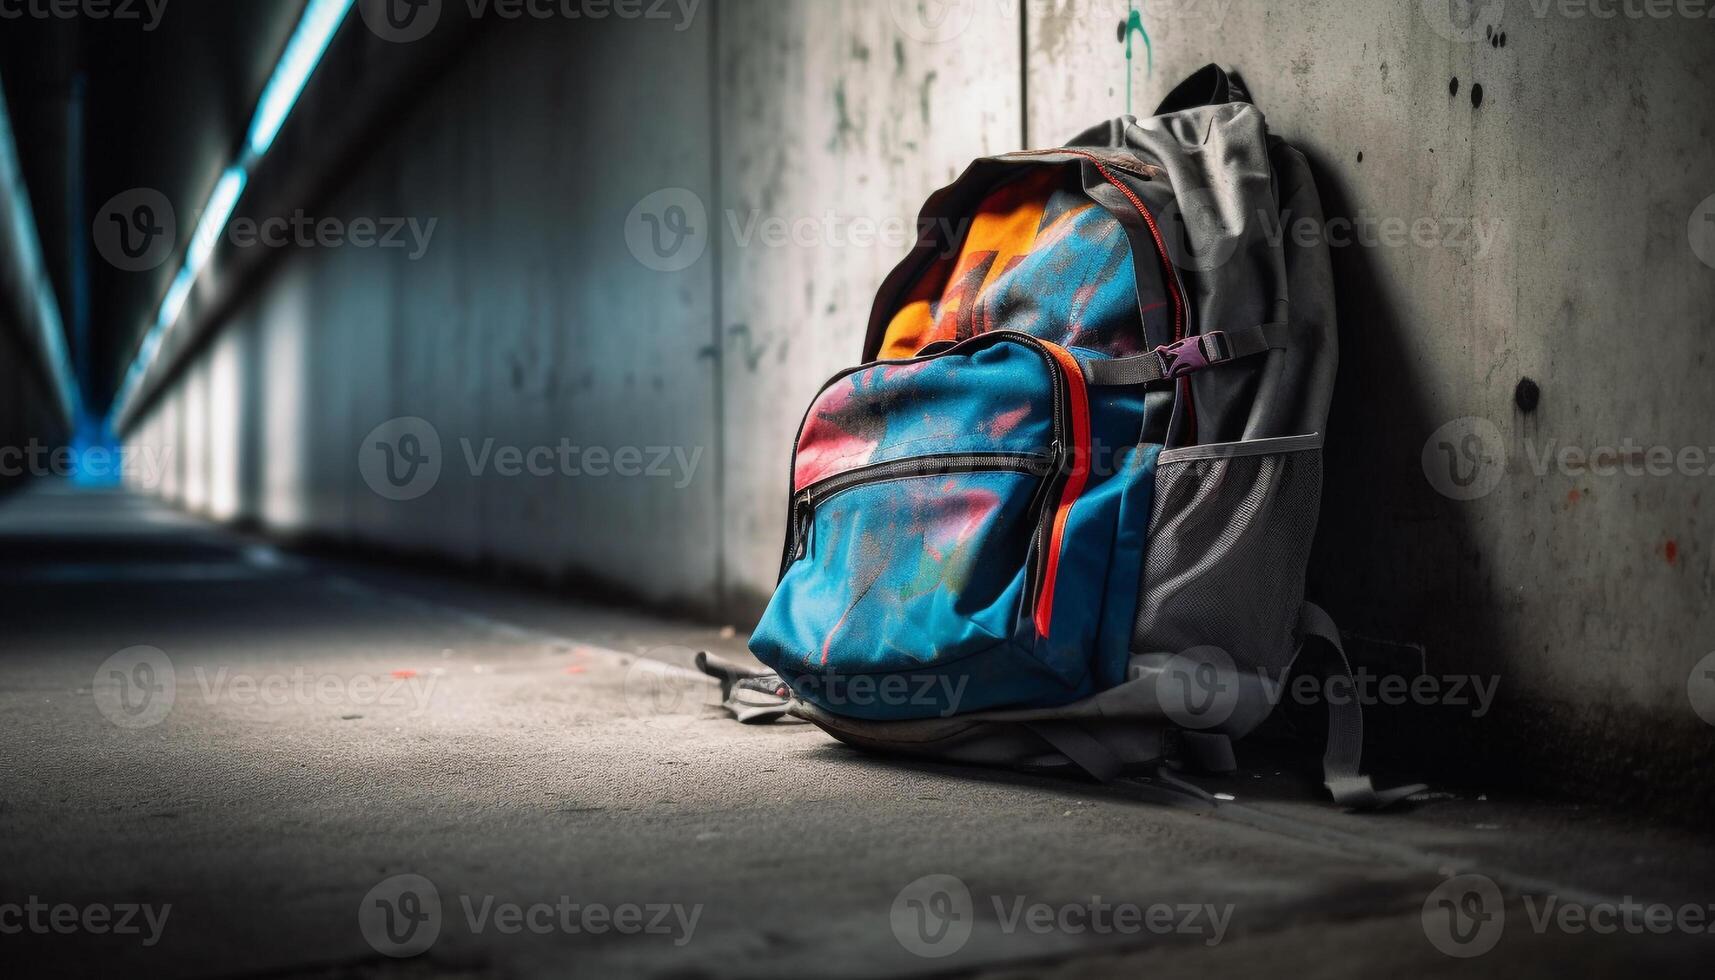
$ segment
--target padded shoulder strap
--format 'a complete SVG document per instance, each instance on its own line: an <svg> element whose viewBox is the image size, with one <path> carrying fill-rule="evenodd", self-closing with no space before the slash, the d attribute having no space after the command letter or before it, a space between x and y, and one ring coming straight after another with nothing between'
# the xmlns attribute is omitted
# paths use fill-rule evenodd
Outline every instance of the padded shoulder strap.
<svg viewBox="0 0 1715 980"><path fill-rule="evenodd" d="M1423 784L1414 784L1383 791L1375 790L1368 775L1362 774L1363 730L1362 707L1356 696L1355 683L1338 630L1330 616L1316 604L1305 602L1301 608L1298 633L1305 647L1300 656L1310 658L1306 666L1331 683L1345 682L1345 697L1324 699L1328 710L1329 732L1323 763L1325 784L1337 804L1359 810L1381 809L1428 788Z"/></svg>

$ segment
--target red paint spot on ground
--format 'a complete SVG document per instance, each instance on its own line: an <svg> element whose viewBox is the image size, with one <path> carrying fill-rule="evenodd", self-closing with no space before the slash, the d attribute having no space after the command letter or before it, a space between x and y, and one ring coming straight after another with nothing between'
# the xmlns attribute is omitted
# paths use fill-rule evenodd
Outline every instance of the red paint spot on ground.
<svg viewBox="0 0 1715 980"><path fill-rule="evenodd" d="M409 679L417 676L418 672L413 669L399 669L391 671L391 676L398 679Z"/></svg>
<svg viewBox="0 0 1715 980"><path fill-rule="evenodd" d="M564 670L564 673L571 675L583 674L588 670L586 666L579 664L568 665Z"/></svg>
<svg viewBox="0 0 1715 980"><path fill-rule="evenodd" d="M1577 488L1568 491L1566 499L1568 506L1575 505L1581 500L1582 494Z"/></svg>
<svg viewBox="0 0 1715 980"><path fill-rule="evenodd" d="M1675 539L1670 539L1665 543L1663 551L1665 559L1669 565L1676 563L1678 552L1677 543Z"/></svg>

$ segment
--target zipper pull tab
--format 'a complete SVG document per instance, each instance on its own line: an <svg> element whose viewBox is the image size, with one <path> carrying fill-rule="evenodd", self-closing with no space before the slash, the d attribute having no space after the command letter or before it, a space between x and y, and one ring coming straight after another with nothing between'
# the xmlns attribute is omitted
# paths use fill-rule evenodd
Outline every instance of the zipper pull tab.
<svg viewBox="0 0 1715 980"><path fill-rule="evenodd" d="M794 503L794 535L795 543L793 561L801 560L806 554L808 536L813 515L813 508L808 496L802 496Z"/></svg>

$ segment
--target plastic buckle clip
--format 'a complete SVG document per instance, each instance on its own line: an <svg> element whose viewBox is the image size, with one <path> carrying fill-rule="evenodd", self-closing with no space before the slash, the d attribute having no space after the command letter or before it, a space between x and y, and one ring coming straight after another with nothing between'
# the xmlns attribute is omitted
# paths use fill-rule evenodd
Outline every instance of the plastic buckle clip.
<svg viewBox="0 0 1715 980"><path fill-rule="evenodd" d="M1156 349L1164 378L1178 378L1230 359L1223 334L1218 330L1205 334L1193 336Z"/></svg>

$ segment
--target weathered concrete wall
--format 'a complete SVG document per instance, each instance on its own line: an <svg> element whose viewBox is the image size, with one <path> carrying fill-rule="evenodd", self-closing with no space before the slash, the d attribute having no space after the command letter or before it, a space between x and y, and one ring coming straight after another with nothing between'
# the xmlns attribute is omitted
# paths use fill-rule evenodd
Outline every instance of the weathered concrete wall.
<svg viewBox="0 0 1715 980"><path fill-rule="evenodd" d="M410 219L402 247L285 248L265 282L135 427L138 440L178 440L163 493L192 510L254 522L281 533L522 568L550 577L587 577L661 601L686 600L715 609L715 361L713 356L712 262L669 273L643 266L625 247L624 228L631 205L656 189L677 186L710 198L712 132L707 87L710 40L707 18L680 32L661 24L526 22L502 28L441 80L314 219ZM439 440L440 476L394 500L373 490L359 466L368 432L399 417L421 418ZM503 453L544 447L557 452L561 444L610 452L674 450L686 463L659 477L504 475ZM592 79L605 79L625 92L596 94Z"/></svg>
<svg viewBox="0 0 1715 980"><path fill-rule="evenodd" d="M34 476L53 475L56 471L53 459L46 454L66 444L70 436L69 427L56 405L57 396L45 376L45 371L37 366L39 358L35 346L27 344L7 329L0 328L0 494Z"/></svg>
<svg viewBox="0 0 1715 980"><path fill-rule="evenodd" d="M918 208L930 192L954 179L972 157L1021 146L1017 18L984 18L972 23L958 44L938 43L934 33L912 34L887 5L859 0L781 4L776 0L747 0L720 5L720 206L725 214L719 254L723 428L724 574L736 604L758 611L775 584L783 535L789 452L805 406L829 375L851 363L860 351L876 286L914 240Z"/></svg>
<svg viewBox="0 0 1715 980"><path fill-rule="evenodd" d="M420 112L352 174L336 212L439 219L431 247L416 262L383 250L295 250L137 429L135 439L183 440L163 493L192 507L284 530L600 580L656 601L684 600L743 619L772 587L783 520L788 447L803 404L823 377L855 356L874 285L904 248L894 230L970 157L1027 143L1048 146L1106 117L1150 110L1175 80L1212 59L1240 68L1275 131L1302 147L1318 169L1331 226L1342 319L1342 380L1330 440L1327 503L1313 589L1351 629L1387 649L1422 649L1430 673L1496 675L1511 706L1498 751L1572 765L1571 737L1606 755L1590 772L1647 768L1652 751L1675 767L1709 755L1709 732L1687 705L1687 675L1715 643L1715 551L1700 507L1708 472L1607 476L1532 460L1565 447L1705 447L1715 399L1706 361L1715 288L1715 227L1693 220L1715 188L1715 22L1675 16L1596 18L1559 5L1493 4L1467 25L1436 19L1436 4L1313 0L1288 6L1212 0L1141 4L1155 63L1117 41L1125 0L970 0L936 22L911 2L731 0L706 6L686 32L629 22L506 25L422 98ZM510 478L470 473L459 442L554 446L562 437L586 446L671 446L703 455L691 478ZM443 472L432 492L400 502L370 491L357 467L364 434L397 415L429 419L442 441ZM654 193L652 214L684 207L681 249L655 250L632 208Z"/></svg>
<svg viewBox="0 0 1715 980"><path fill-rule="evenodd" d="M1464 758L1512 764L1523 752L1572 776L1684 767L1689 752L1708 760L1712 734L1687 703L1693 667L1715 647L1715 552L1702 508L1715 397L1707 362L1715 301L1715 227L1694 220L1715 192L1715 21L1674 16L1590 16L1584 6L1493 4L1468 23L1433 19L1435 4L1301 3L1288 8L1204 0L1149 8L1156 53L1154 80L1136 85L1134 105L1147 112L1172 81L1212 59L1240 67L1271 127L1312 156L1330 217L1430 223L1422 243L1377 239L1333 248L1341 302L1342 376L1330 440L1324 528L1312 586L1355 632L1424 647L1430 673L1495 675L1512 709L1507 727L1460 726L1469 712L1434 712L1439 722L1498 734ZM1031 134L1051 141L1112 108L1112 94L1078 84L1081 77L1125 78L1115 34L1126 3L1032 4ZM1558 452L1569 447L1587 457L1604 451L1630 459L1630 466L1559 465ZM1676 464L1653 476L1643 463L1650 452L1675 454ZM1421 751L1445 753L1470 736L1454 731ZM1468 432L1483 440L1476 471L1463 450ZM1452 483L1448 465L1477 480L1466 492Z"/></svg>

